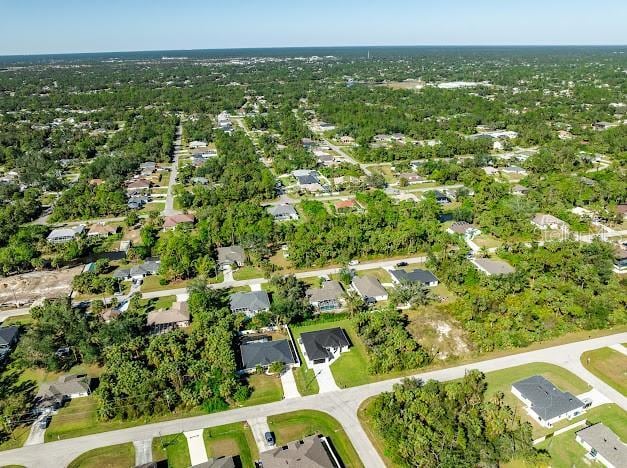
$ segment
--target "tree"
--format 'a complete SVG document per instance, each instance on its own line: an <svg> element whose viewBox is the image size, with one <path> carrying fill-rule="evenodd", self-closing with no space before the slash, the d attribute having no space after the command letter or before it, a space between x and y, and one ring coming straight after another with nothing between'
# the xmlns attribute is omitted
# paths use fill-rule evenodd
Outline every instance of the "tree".
<svg viewBox="0 0 627 468"><path fill-rule="evenodd" d="M403 283L397 286L390 295L391 302L396 305L403 304L407 304L411 306L418 305L426 305L431 301L430 291L426 286L421 283L413 282L408 283Z"/></svg>
<svg viewBox="0 0 627 468"><path fill-rule="evenodd" d="M307 318L312 314L311 306L307 300L306 295L306 285L291 274L287 276L276 276L271 279L270 284L274 290L273 299L270 312L274 317L277 324L287 324L299 319Z"/></svg>

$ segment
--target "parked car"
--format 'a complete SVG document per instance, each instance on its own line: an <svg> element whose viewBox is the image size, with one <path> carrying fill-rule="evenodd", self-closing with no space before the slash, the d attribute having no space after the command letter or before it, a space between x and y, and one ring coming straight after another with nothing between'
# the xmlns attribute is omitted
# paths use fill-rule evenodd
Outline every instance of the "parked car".
<svg viewBox="0 0 627 468"><path fill-rule="evenodd" d="M275 438L273 433L271 432L267 432L264 434L265 438L265 439L268 445L274 446L275 444Z"/></svg>
<svg viewBox="0 0 627 468"><path fill-rule="evenodd" d="M47 428L51 418L49 415L46 415L42 417L39 422L38 425L40 429L45 429Z"/></svg>
<svg viewBox="0 0 627 468"><path fill-rule="evenodd" d="M398 262L396 265L397 268L404 267L408 265L408 263L404 261L400 261L402 262Z"/></svg>
<svg viewBox="0 0 627 468"><path fill-rule="evenodd" d="M352 266L360 264L358 260L352 260L350 261L349 261L348 265Z"/></svg>

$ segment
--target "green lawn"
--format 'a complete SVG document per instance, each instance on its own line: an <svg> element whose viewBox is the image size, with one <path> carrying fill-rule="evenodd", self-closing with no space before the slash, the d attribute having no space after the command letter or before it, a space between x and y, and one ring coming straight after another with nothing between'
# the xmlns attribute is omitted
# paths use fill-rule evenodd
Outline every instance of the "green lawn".
<svg viewBox="0 0 627 468"><path fill-rule="evenodd" d="M378 279L382 283L391 283L392 279L389 273L385 269L381 268L372 269L357 271L357 275L360 277L367 276L372 276Z"/></svg>
<svg viewBox="0 0 627 468"><path fill-rule="evenodd" d="M135 419L102 421L98 420L96 412L97 404L93 396L74 399L54 416L45 435L45 442L65 439L142 425L157 422L201 415L207 413L200 408L194 408L190 410L175 410L166 414Z"/></svg>
<svg viewBox="0 0 627 468"><path fill-rule="evenodd" d="M551 457L551 466L554 468L583 468L591 466L584 458L586 451L575 439L575 433L579 428L548 439L536 447L547 450ZM592 409L587 412L585 417L589 425L595 424L601 422L607 426L621 438L623 442L627 442L627 413L615 404L607 404ZM592 466L601 466L599 463Z"/></svg>
<svg viewBox="0 0 627 468"><path fill-rule="evenodd" d="M240 268L239 268L233 272L233 278L238 281L243 280L247 280L257 278L263 278L263 271L253 266L245 266Z"/></svg>
<svg viewBox="0 0 627 468"><path fill-rule="evenodd" d="M363 467L363 464L349 439L339 423L333 418L327 414L317 411L305 410L275 415L268 418L268 424L272 432L274 432L278 445L284 444L301 439L308 436L316 434L321 434L329 438L337 454L346 468L357 467Z"/></svg>
<svg viewBox="0 0 627 468"><path fill-rule="evenodd" d="M18 325L26 326L32 324L34 320L30 314L24 314L22 315L14 316L6 318L1 324L1 326L5 327L13 325Z"/></svg>
<svg viewBox="0 0 627 468"><path fill-rule="evenodd" d="M581 357L581 362L589 371L609 385L624 395L627 395L627 356L624 355L610 348L602 348L584 353Z"/></svg>
<svg viewBox="0 0 627 468"><path fill-rule="evenodd" d="M86 452L78 457L68 465L68 468L131 468L135 466L135 451L132 443L117 445L99 448Z"/></svg>
<svg viewBox="0 0 627 468"><path fill-rule="evenodd" d="M239 455L242 467L250 467L254 466L254 460L257 460L259 456L258 450L252 432L246 423L241 422L232 424L209 428L206 428L203 432L204 439L208 457L232 456Z"/></svg>
<svg viewBox="0 0 627 468"><path fill-rule="evenodd" d="M183 433L154 438L152 442L153 461L160 463L167 460L167 466L170 468L188 468L191 464L187 439Z"/></svg>
<svg viewBox="0 0 627 468"><path fill-rule="evenodd" d="M241 406L250 406L268 403L281 400L283 397L283 391L281 381L278 375L269 376L265 374L247 376L248 385L252 388L252 393L249 399L244 402Z"/></svg>
<svg viewBox="0 0 627 468"><path fill-rule="evenodd" d="M161 277L157 275L146 276L143 281L141 287L141 292L143 293L166 290L168 289L187 288L189 281L185 280L174 281L161 285L160 282Z"/></svg>
<svg viewBox="0 0 627 468"><path fill-rule="evenodd" d="M152 299L146 300L142 300L144 304L152 306L152 310L167 309L171 308L172 304L176 301L176 296L163 296L163 297Z"/></svg>
<svg viewBox="0 0 627 468"><path fill-rule="evenodd" d="M9 450L22 447L26 441L30 433L31 426L27 425L28 426L19 426L14 429L10 437L5 441L0 444L0 451Z"/></svg>
<svg viewBox="0 0 627 468"><path fill-rule="evenodd" d="M563 391L568 391L575 395L588 391L591 388L581 379L563 368L551 364L541 363L533 363L488 373L486 375L488 386L486 396L488 397L498 392L504 392L506 404L516 409L518 414L527 419L532 425L534 438L552 433L557 430L570 424L575 420L570 421L566 420L556 424L551 428L544 428L531 419L527 417L522 402L511 393L511 385L515 382L534 375L542 375Z"/></svg>

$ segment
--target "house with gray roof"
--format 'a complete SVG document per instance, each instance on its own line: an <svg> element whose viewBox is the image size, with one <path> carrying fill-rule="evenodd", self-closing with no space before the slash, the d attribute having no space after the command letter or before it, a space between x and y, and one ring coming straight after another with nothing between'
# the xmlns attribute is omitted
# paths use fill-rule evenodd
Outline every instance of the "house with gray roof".
<svg viewBox="0 0 627 468"><path fill-rule="evenodd" d="M602 423L598 423L576 432L576 441L584 447L587 451L587 457L597 461L609 468L627 468L627 445L610 429Z"/></svg>
<svg viewBox="0 0 627 468"><path fill-rule="evenodd" d="M350 343L343 329L338 327L333 328L301 333L299 340L300 345L306 360L310 367L316 364L320 364L334 359L349 349Z"/></svg>
<svg viewBox="0 0 627 468"><path fill-rule="evenodd" d="M233 313L243 313L249 317L253 316L260 312L267 312L270 308L270 300L266 291L252 291L250 292L237 292L230 296L230 308Z"/></svg>
<svg viewBox="0 0 627 468"><path fill-rule="evenodd" d="M326 438L318 435L314 435L297 441L291 442L282 446L260 453L260 465L264 468L283 468L287 467L310 468L335 468L343 466L338 459L331 446Z"/></svg>
<svg viewBox="0 0 627 468"><path fill-rule="evenodd" d="M85 229L85 225L77 225L77 226L57 228L52 230L47 237L47 241L51 243L57 244L66 243L74 239L83 233Z"/></svg>
<svg viewBox="0 0 627 468"><path fill-rule="evenodd" d="M553 230L560 229L568 229L568 224L560 219L550 214L537 213L531 221L535 226L542 230L553 229Z"/></svg>
<svg viewBox="0 0 627 468"><path fill-rule="evenodd" d="M240 354L242 369L246 372L252 372L259 366L266 368L275 362L280 362L286 365L291 366L297 362L293 348L290 340L286 340L245 342L240 345Z"/></svg>
<svg viewBox="0 0 627 468"><path fill-rule="evenodd" d="M365 302L370 303L381 301L386 301L388 298L388 293L375 276L365 276L361 277L355 276L351 284L353 288L359 296L363 298Z"/></svg>
<svg viewBox="0 0 627 468"><path fill-rule="evenodd" d="M42 383L35 399L36 404L39 412L49 412L60 407L65 401L76 398L88 396L91 392L91 378L86 375L69 374L61 376L55 383Z"/></svg>
<svg viewBox="0 0 627 468"><path fill-rule="evenodd" d="M289 204L281 204L277 205L268 206L267 209L268 213L277 221L299 220L299 216L293 205Z"/></svg>
<svg viewBox="0 0 627 468"><path fill-rule="evenodd" d="M470 260L477 268L480 271L489 276L498 275L505 275L514 273L515 269L507 262L503 260L498 259L480 258L474 258Z"/></svg>
<svg viewBox="0 0 627 468"><path fill-rule="evenodd" d="M311 288L307 289L306 294L310 304L317 310L323 312L337 310L343 306L345 294L341 284L337 281L324 281L320 288Z"/></svg>
<svg viewBox="0 0 627 468"><path fill-rule="evenodd" d="M235 266L240 267L245 264L246 256L244 249L238 245L231 245L233 246L221 247L217 248L218 259L218 263L221 267L223 269L228 266Z"/></svg>
<svg viewBox="0 0 627 468"><path fill-rule="evenodd" d="M419 283L425 286L434 287L440 283L438 279L431 271L419 269L415 269L411 271L399 270L389 270L393 283L398 284Z"/></svg>
<svg viewBox="0 0 627 468"><path fill-rule="evenodd" d="M148 313L146 325L156 334L160 334L178 328L190 326L190 315L188 303L184 301L182 302L175 302L170 309L161 309L154 311Z"/></svg>
<svg viewBox="0 0 627 468"><path fill-rule="evenodd" d="M137 281L142 279L147 276L157 274L160 266L160 260L156 258L150 258L140 265L135 265L128 268L117 268L112 274L113 277L117 279L124 280L132 279Z"/></svg>
<svg viewBox="0 0 627 468"><path fill-rule="evenodd" d="M476 226L465 221L457 221L452 224L447 230L448 233L453 234L458 234L463 236L468 239L472 240L475 237L482 233Z"/></svg>
<svg viewBox="0 0 627 468"><path fill-rule="evenodd" d="M540 375L536 375L512 384L511 392L525 404L527 412L536 422L545 427L549 428L559 421L567 418L571 419L580 415L585 411L585 404L575 396L568 392L563 392L547 379Z"/></svg>
<svg viewBox="0 0 627 468"><path fill-rule="evenodd" d="M0 361L4 360L12 350L17 342L19 334L19 327L15 326L9 326L7 327L0 327Z"/></svg>

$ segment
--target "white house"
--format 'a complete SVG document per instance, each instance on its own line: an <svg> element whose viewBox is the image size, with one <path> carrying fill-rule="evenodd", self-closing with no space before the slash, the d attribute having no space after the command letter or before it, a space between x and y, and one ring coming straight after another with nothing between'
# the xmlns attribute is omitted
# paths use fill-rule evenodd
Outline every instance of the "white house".
<svg viewBox="0 0 627 468"><path fill-rule="evenodd" d="M388 298L388 294L384 287L381 284L378 279L372 276L353 277L352 286L359 296L363 298L367 302L371 302L386 301Z"/></svg>

